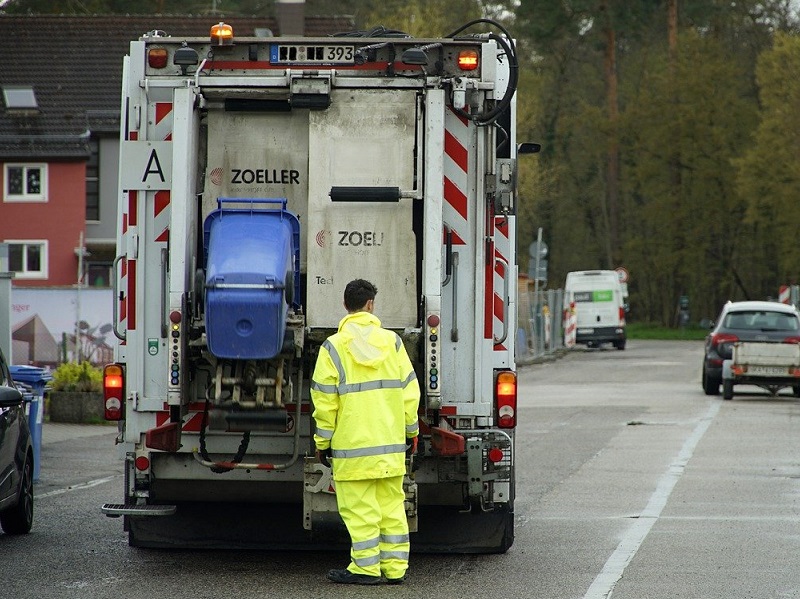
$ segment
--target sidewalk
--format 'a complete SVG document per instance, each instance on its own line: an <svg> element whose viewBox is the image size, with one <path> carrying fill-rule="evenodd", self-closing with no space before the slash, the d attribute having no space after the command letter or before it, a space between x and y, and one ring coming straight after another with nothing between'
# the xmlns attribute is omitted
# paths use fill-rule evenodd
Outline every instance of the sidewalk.
<svg viewBox="0 0 800 599"><path fill-rule="evenodd" d="M78 438L116 434L118 428L114 425L97 424L95 425L81 424L56 423L44 422L42 425L42 445Z"/></svg>

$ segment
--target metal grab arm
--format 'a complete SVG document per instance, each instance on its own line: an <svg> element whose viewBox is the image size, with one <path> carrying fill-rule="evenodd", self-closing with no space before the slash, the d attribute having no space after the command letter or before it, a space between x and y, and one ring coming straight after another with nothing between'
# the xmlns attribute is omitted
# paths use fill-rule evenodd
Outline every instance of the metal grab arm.
<svg viewBox="0 0 800 599"><path fill-rule="evenodd" d="M200 454L199 448L193 448L192 454L195 460L202 465L209 468L217 468L226 470L237 469L263 470L270 471L284 471L291 467L299 459L300 437L300 422L302 410L302 388L303 372L302 368L298 370L298 391L295 408L294 421L293 452L288 462L282 464L268 463L250 463L227 461L222 461L216 462L204 459Z"/></svg>

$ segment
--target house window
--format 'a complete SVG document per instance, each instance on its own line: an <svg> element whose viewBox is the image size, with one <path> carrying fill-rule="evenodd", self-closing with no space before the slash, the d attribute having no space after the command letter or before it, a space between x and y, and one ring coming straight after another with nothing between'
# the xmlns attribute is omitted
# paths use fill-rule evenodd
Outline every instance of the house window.
<svg viewBox="0 0 800 599"><path fill-rule="evenodd" d="M86 278L85 282L90 286L95 287L109 287L111 279L111 263L90 263L87 268Z"/></svg>
<svg viewBox="0 0 800 599"><path fill-rule="evenodd" d="M33 90L29 85L3 85L3 100L6 105L6 109L9 114L34 114L38 112L39 104L36 100L36 95Z"/></svg>
<svg viewBox="0 0 800 599"><path fill-rule="evenodd" d="M22 279L42 279L47 278L47 240L7 240L8 250L9 270L15 273L15 278Z"/></svg>
<svg viewBox="0 0 800 599"><path fill-rule="evenodd" d="M100 215L99 171L99 142L96 138L92 138L89 143L90 147L90 155L86 165L86 221L100 221Z"/></svg>
<svg viewBox="0 0 800 599"><path fill-rule="evenodd" d="M5 178L4 201L9 202L47 201L46 177L47 171L47 164L5 164Z"/></svg>

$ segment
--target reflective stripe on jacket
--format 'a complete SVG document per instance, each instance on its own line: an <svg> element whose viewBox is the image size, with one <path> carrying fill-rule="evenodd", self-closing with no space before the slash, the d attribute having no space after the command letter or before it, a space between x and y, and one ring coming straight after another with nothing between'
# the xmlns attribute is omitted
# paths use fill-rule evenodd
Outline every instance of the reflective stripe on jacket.
<svg viewBox="0 0 800 599"><path fill-rule="evenodd" d="M366 311L346 315L340 323L338 332L327 339L320 349L311 383L311 395L314 406L313 417L316 423L315 443L318 450L333 448L333 480L359 480L399 476L405 473L406 438L418 436L418 410L420 391L416 375L400 338L396 333L382 328L378 318Z"/></svg>

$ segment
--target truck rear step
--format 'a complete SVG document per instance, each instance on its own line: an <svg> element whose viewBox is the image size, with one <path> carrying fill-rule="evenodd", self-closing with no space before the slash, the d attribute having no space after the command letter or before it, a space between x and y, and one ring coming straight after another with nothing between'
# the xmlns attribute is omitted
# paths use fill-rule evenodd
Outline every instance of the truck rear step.
<svg viewBox="0 0 800 599"><path fill-rule="evenodd" d="M102 513L110 517L117 517L125 515L130 516L167 516L175 514L177 507L176 505L148 505L126 504L104 504L101 508Z"/></svg>

